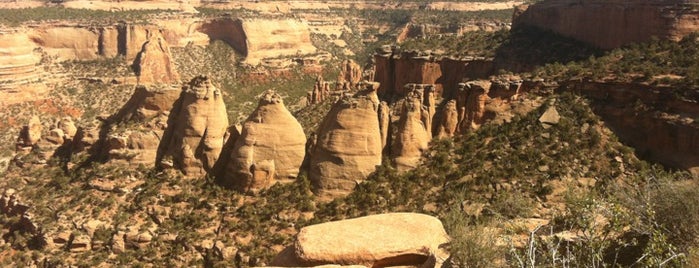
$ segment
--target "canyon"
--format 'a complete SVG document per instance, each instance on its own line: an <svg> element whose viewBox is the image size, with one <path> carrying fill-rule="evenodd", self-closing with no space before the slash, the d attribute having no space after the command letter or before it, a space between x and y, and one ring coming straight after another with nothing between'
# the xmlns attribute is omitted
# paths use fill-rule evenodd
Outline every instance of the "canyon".
<svg viewBox="0 0 699 268"><path fill-rule="evenodd" d="M112 12L156 12L142 21L37 21L2 27L0 38L0 128L9 133L0 155L0 264L104 266L147 264L158 266L315 267L463 267L474 264L507 264L544 249L557 253L599 246L585 239L607 239L599 249L619 253L620 263L677 259L666 252L640 254L654 248L670 248L689 255L693 250L676 241L675 230L660 221L679 209L661 208L663 200L692 201L691 195L659 193L668 185L689 191L699 174L699 107L694 72L664 62L655 72L629 71L630 80L607 68L638 50L626 48L574 62L537 66L529 72L515 72L495 60L502 49L495 46L482 53L451 54L445 51L400 49L405 42L466 41L473 36L485 44L508 33L510 21L461 21L484 9L509 9L520 2L342 2L298 1L282 2L178 1L67 1L55 4L26 1L17 7L82 8ZM637 2L548 0L514 8L513 27L543 27L533 37L565 43L570 39L547 39L548 30L605 49L658 38L667 53L691 53L695 1ZM595 31L578 24L581 19L614 26ZM544 241L567 244L565 248L536 244ZM394 21L372 18L366 14L393 16ZM640 250L628 253L625 245L631 242ZM331 16L352 9L347 18ZM0 9L10 7L12 2L0 1ZM474 259L468 252L487 253ZM550 49L524 46L529 51Z"/></svg>
<svg viewBox="0 0 699 268"><path fill-rule="evenodd" d="M633 43L649 41L653 38L677 40L699 29L699 2L690 0L670 1L598 1L594 0L572 1L546 1L526 6L518 7L513 20L514 27L525 25L534 26L550 30L565 36L574 38L604 49L616 48Z"/></svg>

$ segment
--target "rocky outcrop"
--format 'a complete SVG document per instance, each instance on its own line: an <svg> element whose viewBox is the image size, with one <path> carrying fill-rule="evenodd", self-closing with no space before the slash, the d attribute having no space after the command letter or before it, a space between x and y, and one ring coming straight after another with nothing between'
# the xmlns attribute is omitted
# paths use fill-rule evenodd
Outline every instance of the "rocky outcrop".
<svg viewBox="0 0 699 268"><path fill-rule="evenodd" d="M440 122L437 128L436 132L438 138L449 138L453 137L456 132L459 120L458 115L459 115L456 103L456 100L449 100L446 104L441 111Z"/></svg>
<svg viewBox="0 0 699 268"><path fill-rule="evenodd" d="M0 33L0 90L6 89L10 89L35 82L42 78L45 74L39 65L41 61L41 54L35 51L36 45L34 45L27 34L18 32L14 33Z"/></svg>
<svg viewBox="0 0 699 268"><path fill-rule="evenodd" d="M134 166L140 165L151 166L155 165L159 146L165 131L168 126L168 115L181 94L180 90L165 88L148 88L144 86L137 86L129 100L109 121L115 124L128 124L133 126L127 129L119 128L111 131L105 135L103 153L107 160L114 163L119 162ZM79 139L79 147L85 142L88 147L95 143L88 141L96 135L99 137L99 130L90 131L86 129L83 134L88 136Z"/></svg>
<svg viewBox="0 0 699 268"><path fill-rule="evenodd" d="M691 33L699 30L699 1L693 0L668 0L654 1L632 0L547 0L528 6L519 7L513 20L513 27L528 26L533 26L553 31L559 34L577 39L604 49L616 48L630 43L650 41L654 36L663 39L678 40Z"/></svg>
<svg viewBox="0 0 699 268"><path fill-rule="evenodd" d="M143 45L133 64L133 68L138 80L138 84L176 84L180 83L180 78L171 55L169 46L158 30L153 31L149 31L147 35L147 40Z"/></svg>
<svg viewBox="0 0 699 268"><path fill-rule="evenodd" d="M452 58L433 55L429 52L419 52L415 51L401 52L385 45L374 55L375 67L374 80L381 84L377 94L384 96L393 95L406 96L405 85L410 83L421 84L434 84L435 96L442 96L449 98L456 96L458 83L464 80L481 79L486 78L494 72L494 66L492 60L479 58Z"/></svg>
<svg viewBox="0 0 699 268"><path fill-rule="evenodd" d="M337 81L340 84L348 83L351 88L355 87L362 79L362 69L357 63L352 60L346 60L341 63L340 68L340 72Z"/></svg>
<svg viewBox="0 0 699 268"><path fill-rule="evenodd" d="M308 92L307 99L307 104L316 104L320 103L324 101L330 97L330 82L324 82L322 76L318 75L316 79L313 90Z"/></svg>
<svg viewBox="0 0 699 268"><path fill-rule="evenodd" d="M39 118L37 116L33 116L25 126L21 130L17 140L16 147L18 151L31 151L32 146L36 145L42 137L43 126L42 125Z"/></svg>
<svg viewBox="0 0 699 268"><path fill-rule="evenodd" d="M235 142L232 152L223 152L223 154L231 154L230 161L227 165L226 172L222 174L225 184L230 185L243 192L255 192L273 185L276 181L289 179L297 176L305 155L306 136L301 125L285 106L281 98L276 92L269 90L262 96L256 109L243 124L241 133Z"/></svg>
<svg viewBox="0 0 699 268"><path fill-rule="evenodd" d="M432 118L435 112L435 107L434 98L431 93L431 85L422 85L408 84L405 88L410 88L409 92L403 101L397 128L395 140L392 146L392 151L391 155L396 168L400 171L404 171L416 167L418 164L423 152L428 149L429 140L431 140Z"/></svg>
<svg viewBox="0 0 699 268"><path fill-rule="evenodd" d="M628 83L572 82L562 86L561 90L571 90L584 95L591 99L593 109L615 133L621 141L635 148L636 152L640 157L659 162L666 166L688 170L695 176L699 176L699 124L697 120L699 116L699 107L695 101L699 96L695 93L685 91L675 92L677 89ZM690 94L679 98L677 94Z"/></svg>
<svg viewBox="0 0 699 268"><path fill-rule="evenodd" d="M217 19L202 24L200 31L206 34L213 40L224 40L242 54L246 56L245 63L252 65L257 65L261 63L263 59L280 57L281 56L299 56L312 54L318 51L311 42L309 26L299 20L287 19Z"/></svg>
<svg viewBox="0 0 699 268"><path fill-rule="evenodd" d="M459 122L457 126L457 132L464 133L477 129L484 123L485 107L488 98L488 93L492 84L490 81L482 80L466 82L459 85L459 90L457 94L457 106Z"/></svg>
<svg viewBox="0 0 699 268"><path fill-rule="evenodd" d="M311 156L309 177L313 184L314 190L317 194L326 197L335 197L344 195L351 191L357 183L363 180L381 164L382 152L382 139L378 117L379 101L376 94L377 82L365 86L363 90L350 97L346 96L337 101L326 116L317 131L317 141Z"/></svg>
<svg viewBox="0 0 699 268"><path fill-rule="evenodd" d="M287 267L307 267L324 264L351 265L362 265L368 267L440 267L447 255L443 248L450 240L439 219L428 215L412 213L388 213L314 225L302 228L296 238L294 245L284 250L272 261L271 265Z"/></svg>
<svg viewBox="0 0 699 268"><path fill-rule="evenodd" d="M190 177L200 176L211 171L219 156L224 143L224 136L228 127L228 121L226 109L220 90L214 86L208 78L199 75L183 86L180 97L173 107L168 122L168 126L159 147L157 161L162 167L166 167L171 160L172 165Z"/></svg>

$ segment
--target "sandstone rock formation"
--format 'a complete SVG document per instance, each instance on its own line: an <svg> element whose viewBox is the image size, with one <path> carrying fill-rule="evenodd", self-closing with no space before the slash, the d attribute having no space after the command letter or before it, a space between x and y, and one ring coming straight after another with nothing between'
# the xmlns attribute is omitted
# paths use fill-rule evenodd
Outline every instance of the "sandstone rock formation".
<svg viewBox="0 0 699 268"><path fill-rule="evenodd" d="M258 65L264 59L282 56L297 56L315 53L318 50L311 44L310 31L308 25L298 20L288 19L273 19L217 19L203 24L200 31L206 34L213 40L224 40L245 56L245 62L251 65Z"/></svg>
<svg viewBox="0 0 699 268"><path fill-rule="evenodd" d="M33 49L37 48L32 42L27 34L17 32L15 33L4 33L0 34L0 90L13 88L38 81L44 74L43 70L38 66L41 60L41 55Z"/></svg>
<svg viewBox="0 0 699 268"><path fill-rule="evenodd" d="M482 80L467 82L459 85L459 92L457 95L457 107L459 114L459 122L457 128L457 132L461 133L465 133L472 130L477 129L483 124L485 112L485 104L488 98L488 92L492 84L490 81Z"/></svg>
<svg viewBox="0 0 699 268"><path fill-rule="evenodd" d="M574 38L604 49L616 48L630 43L650 41L653 36L663 39L678 40L690 33L699 30L699 1L693 0L665 0L661 1L623 0L547 0L528 6L519 7L513 20L514 27L528 25L550 30L562 35Z"/></svg>
<svg viewBox="0 0 699 268"><path fill-rule="evenodd" d="M153 31L149 31L147 35L147 40L143 45L133 64L133 68L138 78L138 84L176 84L180 83L179 75L176 69L167 43L158 30Z"/></svg>
<svg viewBox="0 0 699 268"><path fill-rule="evenodd" d="M341 63L340 68L340 72L337 81L339 84L348 83L350 87L355 87L362 79L362 69L357 63L352 60L346 60Z"/></svg>
<svg viewBox="0 0 699 268"><path fill-rule="evenodd" d="M286 109L281 98L276 92L269 90L261 98L257 108L243 124L242 132L235 142L232 152L222 152L231 154L223 179L240 191L253 192L269 187L277 181L296 177L298 173L305 156L306 138L302 127L293 115Z"/></svg>
<svg viewBox="0 0 699 268"><path fill-rule="evenodd" d="M424 151L428 149L428 144L431 139L431 119L430 110L434 111L434 107L429 108L422 103L431 97L426 97L425 89L413 84L406 86L411 87L410 91L404 99L397 128L397 132L395 140L392 146L392 151L391 155L396 168L400 171L404 171L416 167Z"/></svg>
<svg viewBox="0 0 699 268"><path fill-rule="evenodd" d="M308 104L316 104L320 103L324 101L330 97L330 83L324 82L322 76L318 75L316 79L316 82L312 91L308 92L307 101Z"/></svg>
<svg viewBox="0 0 699 268"><path fill-rule="evenodd" d="M43 127L40 120L37 116L33 116L29 121L22 129L18 137L16 145L18 150L31 150L31 147L38 143L42 136Z"/></svg>
<svg viewBox="0 0 699 268"><path fill-rule="evenodd" d="M695 176L699 176L699 125L696 120L699 116L699 108L691 98L677 98L672 88L626 83L578 82L572 82L562 87L580 93L591 99L593 109L615 133L621 141L634 147L638 155L661 163L666 166L688 170ZM629 105L629 103L638 103L643 105Z"/></svg>
<svg viewBox="0 0 699 268"><path fill-rule="evenodd" d="M110 131L104 135L104 146L101 153L111 162L123 162L129 165L135 166L139 165L154 166L158 153L158 149L165 131L168 126L168 117L176 102L181 94L180 90L165 88L148 88L144 86L137 86L129 100L109 121L115 124L129 124L133 126L127 129L119 128ZM99 138L99 129L86 129L79 140L77 146L84 146L88 147L95 143L92 139Z"/></svg>
<svg viewBox="0 0 699 268"><path fill-rule="evenodd" d="M368 267L389 267L396 266L419 267L441 267L441 262L446 258L446 252L442 249L450 240L439 219L428 215L412 213L389 213L333 222L323 223L302 228L296 238L294 245L284 250L272 261L272 265L288 267L306 267L322 264L353 265L362 265ZM431 257L439 261L430 266L423 266Z"/></svg>
<svg viewBox="0 0 699 268"><path fill-rule="evenodd" d="M203 175L212 169L219 156L224 143L224 136L228 127L227 113L220 90L214 86L206 76L198 76L183 86L181 96L173 107L167 129L160 144L156 161L161 165L171 157L174 167L181 170L188 176L193 177Z"/></svg>
<svg viewBox="0 0 699 268"><path fill-rule="evenodd" d="M441 112L440 122L437 128L437 138L449 138L453 137L456 132L457 127L459 120L458 116L459 116L457 107L456 100L449 100L443 108Z"/></svg>
<svg viewBox="0 0 699 268"><path fill-rule="evenodd" d="M448 98L455 96L458 83L465 79L485 79L494 72L494 65L492 59L476 58L455 58L436 56L426 52L411 51L401 52L385 45L374 55L375 67L374 80L381 84L378 92L380 96L389 95L406 96L405 85L410 83L435 85L434 90L436 97L442 96Z"/></svg>
<svg viewBox="0 0 699 268"><path fill-rule="evenodd" d="M313 184L315 193L325 197L336 197L346 194L353 189L356 184L363 180L381 164L382 150L382 139L378 117L379 101L376 93L377 83L367 84L364 89L350 97L346 96L335 103L319 127L316 145L311 156L309 177Z"/></svg>

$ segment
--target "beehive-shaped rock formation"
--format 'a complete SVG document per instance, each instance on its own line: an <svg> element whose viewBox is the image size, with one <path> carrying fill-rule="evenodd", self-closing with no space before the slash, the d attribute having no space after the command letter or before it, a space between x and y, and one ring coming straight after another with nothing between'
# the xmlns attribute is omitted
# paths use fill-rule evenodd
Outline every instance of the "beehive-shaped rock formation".
<svg viewBox="0 0 699 268"><path fill-rule="evenodd" d="M226 171L223 175L225 183L245 192L258 190L269 187L277 181L296 177L298 173L305 156L305 150L306 138L302 127L293 115L286 108L281 98L276 92L269 90L263 94L256 109L243 124L241 133L235 142L232 152L222 152L230 154L230 161L227 165Z"/></svg>
<svg viewBox="0 0 699 268"><path fill-rule="evenodd" d="M183 86L181 95L170 114L170 119L159 148L159 154L157 160L164 167L171 157L173 167L181 170L190 177L203 175L211 170L219 157L224 143L224 137L229 124L225 105L220 90L214 86L206 76L199 76L194 78L187 84Z"/></svg>
<svg viewBox="0 0 699 268"><path fill-rule="evenodd" d="M371 83L351 97L345 96L336 102L319 127L317 141L311 156L309 174L316 193L324 197L335 197L344 195L351 191L357 183L363 180L381 164L382 154L382 139L378 117L379 100L376 94L378 83Z"/></svg>

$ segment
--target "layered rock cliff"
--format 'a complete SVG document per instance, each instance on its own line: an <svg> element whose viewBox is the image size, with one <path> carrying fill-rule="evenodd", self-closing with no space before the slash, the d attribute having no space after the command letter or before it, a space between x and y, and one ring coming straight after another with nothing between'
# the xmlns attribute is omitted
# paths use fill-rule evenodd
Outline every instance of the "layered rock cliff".
<svg viewBox="0 0 699 268"><path fill-rule="evenodd" d="M157 163L164 167L168 166L170 161L172 165L190 177L201 176L212 170L219 156L224 143L224 138L229 124L225 105L220 90L214 86L206 76L198 76L183 86L180 97L173 107L168 122L168 126L159 145Z"/></svg>
<svg viewBox="0 0 699 268"><path fill-rule="evenodd" d="M616 48L631 43L649 41L654 37L663 39L678 40L691 33L699 30L699 1L693 0L665 0L655 1L633 0L547 0L528 6L518 7L513 20L513 27L528 25L550 30L562 35L574 38L604 49Z"/></svg>
<svg viewBox="0 0 699 268"><path fill-rule="evenodd" d="M380 103L376 94L377 87L376 83L367 85L364 89L352 96L346 96L337 101L326 116L317 131L317 140L311 154L309 177L317 194L324 197L335 197L345 195L351 191L357 183L362 181L381 164L382 156L382 137L379 124L378 113Z"/></svg>
<svg viewBox="0 0 699 268"><path fill-rule="evenodd" d="M35 51L35 47L27 33L17 32L0 33L0 90L14 88L23 85L35 82L42 78L45 74L43 70L39 65L41 61L41 54Z"/></svg>
<svg viewBox="0 0 699 268"><path fill-rule="evenodd" d="M587 96L593 100L592 105L595 112L603 118L605 122L623 142L635 148L639 156L658 162L670 167L679 168L691 171L695 176L699 174L699 110L696 100L697 96L680 98L673 91L678 90L666 87L656 87L638 84L621 83L583 82L572 82L562 86L561 90L571 90Z"/></svg>
<svg viewBox="0 0 699 268"><path fill-rule="evenodd" d="M229 44L246 57L245 62L252 65L257 65L264 59L285 56L300 56L314 53L318 50L311 44L310 31L308 25L298 20L286 19L237 19L225 18L205 22L200 26L200 31L206 34L213 40L223 40Z"/></svg>
<svg viewBox="0 0 699 268"><path fill-rule="evenodd" d="M269 90L261 98L257 108L243 124L242 130L231 151L223 151L222 154L230 154L230 159L223 174L219 174L225 184L245 192L254 192L268 187L281 180L287 180L297 176L305 156L306 137L302 127L296 119L286 108L281 98L276 92Z"/></svg>
<svg viewBox="0 0 699 268"><path fill-rule="evenodd" d="M406 96L405 85L410 83L421 84L435 84L435 95L449 97L454 96L457 89L457 84L465 79L473 79L486 78L494 72L493 61L485 59L465 58L461 59L437 56L422 52L402 52L388 47L384 47L374 56L375 66L374 80L380 83L379 95L384 96L393 95Z"/></svg>

